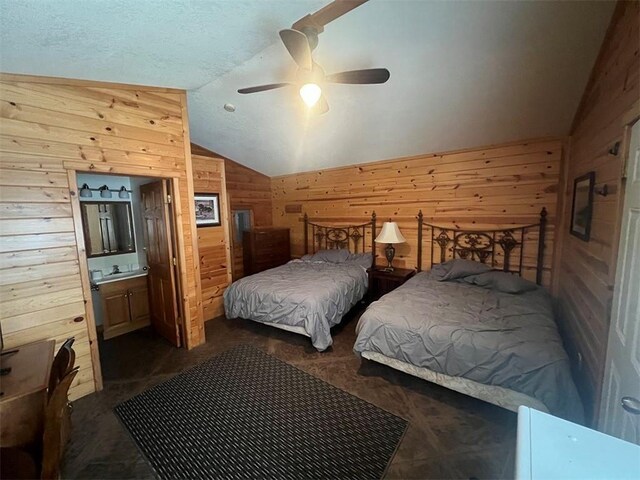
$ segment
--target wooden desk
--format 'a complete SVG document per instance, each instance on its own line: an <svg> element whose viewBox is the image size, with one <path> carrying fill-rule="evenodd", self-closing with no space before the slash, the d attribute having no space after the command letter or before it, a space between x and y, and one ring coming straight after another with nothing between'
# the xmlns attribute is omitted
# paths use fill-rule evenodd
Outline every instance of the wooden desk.
<svg viewBox="0 0 640 480"><path fill-rule="evenodd" d="M0 364L2 368L12 368L10 373L0 377L0 426L0 447L32 445L42 440L47 389L55 345L54 340L49 340L16 347L17 353L0 356Z"/></svg>

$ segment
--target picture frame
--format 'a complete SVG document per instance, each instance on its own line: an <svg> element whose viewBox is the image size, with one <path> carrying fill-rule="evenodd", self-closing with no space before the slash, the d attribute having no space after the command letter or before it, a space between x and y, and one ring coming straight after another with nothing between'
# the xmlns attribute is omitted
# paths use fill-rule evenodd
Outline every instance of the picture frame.
<svg viewBox="0 0 640 480"><path fill-rule="evenodd" d="M221 224L220 216L219 195L218 193L195 193L194 196L196 221L196 225L198 228L220 226Z"/></svg>
<svg viewBox="0 0 640 480"><path fill-rule="evenodd" d="M593 210L593 205L595 178L595 172L591 171L575 179L574 183L572 203L572 210L570 228L570 234L584 241L589 241Z"/></svg>

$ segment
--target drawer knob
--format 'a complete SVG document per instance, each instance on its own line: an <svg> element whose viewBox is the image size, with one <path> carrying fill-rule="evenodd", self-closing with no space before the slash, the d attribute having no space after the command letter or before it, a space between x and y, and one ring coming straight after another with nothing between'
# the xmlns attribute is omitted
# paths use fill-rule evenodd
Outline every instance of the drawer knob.
<svg viewBox="0 0 640 480"><path fill-rule="evenodd" d="M83 321L85 319L81 316L77 317L76 317L72 320L76 323L79 323Z"/></svg>

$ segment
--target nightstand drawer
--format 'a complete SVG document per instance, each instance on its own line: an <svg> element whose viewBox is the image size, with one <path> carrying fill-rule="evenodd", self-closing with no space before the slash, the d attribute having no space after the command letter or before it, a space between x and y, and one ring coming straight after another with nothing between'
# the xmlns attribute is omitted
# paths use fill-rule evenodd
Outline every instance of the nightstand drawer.
<svg viewBox="0 0 640 480"><path fill-rule="evenodd" d="M416 271L414 270L397 268L390 272L375 267L368 270L369 279L368 296L368 301L370 302L375 301L384 295L392 291L403 284L410 278L415 275Z"/></svg>

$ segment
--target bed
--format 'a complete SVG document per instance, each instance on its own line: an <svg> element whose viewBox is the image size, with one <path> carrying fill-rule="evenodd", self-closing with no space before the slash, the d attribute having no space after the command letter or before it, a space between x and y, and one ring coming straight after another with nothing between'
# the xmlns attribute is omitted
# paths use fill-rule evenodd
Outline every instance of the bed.
<svg viewBox="0 0 640 480"><path fill-rule="evenodd" d="M227 288L224 294L224 307L227 318L243 318L310 337L312 345L319 351L324 351L333 344L330 328L340 323L344 315L365 296L368 285L367 269L371 266L374 256L374 240L376 236L376 218L374 212L369 222L361 224L331 226L309 221L308 215L304 214L304 257L293 260L284 265L240 279Z"/></svg>
<svg viewBox="0 0 640 480"><path fill-rule="evenodd" d="M430 243L429 271L420 271L403 285L370 305L358 322L354 350L365 358L513 411L523 405L576 421L582 421L582 408L570 371L570 365L554 320L550 297L542 286L546 213L544 209L537 224L498 230L460 230L424 223L421 212L418 217L418 266L422 265L423 241Z"/></svg>

